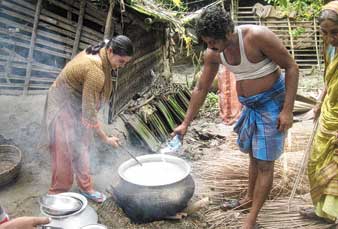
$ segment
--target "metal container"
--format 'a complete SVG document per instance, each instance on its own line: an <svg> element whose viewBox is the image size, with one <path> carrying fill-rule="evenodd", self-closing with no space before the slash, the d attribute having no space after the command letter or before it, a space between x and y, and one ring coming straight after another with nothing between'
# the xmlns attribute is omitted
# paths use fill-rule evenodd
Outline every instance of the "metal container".
<svg viewBox="0 0 338 229"><path fill-rule="evenodd" d="M145 223L162 219L169 216L173 216L186 207L194 192L195 186L194 182L190 174L191 170L190 166L183 159L170 155L155 154L151 155L147 155L136 157L143 165L144 168L148 162L159 162L163 161L171 163L183 170L182 175L176 180L170 183L164 182L163 184L155 185L143 185L139 182L132 182L126 175L126 171L136 165L135 160L129 160L120 165L118 171L119 177L112 187L113 194L116 202L133 222L138 223Z"/></svg>
<svg viewBox="0 0 338 229"><path fill-rule="evenodd" d="M50 214L48 215L59 216L68 215L77 211L81 209L82 205L82 201L76 198L67 196L65 195L45 195L41 197L40 196L39 201L40 205L45 213Z"/></svg>
<svg viewBox="0 0 338 229"><path fill-rule="evenodd" d="M71 192L65 192L67 193L62 193L57 195L62 195L79 199L81 201L82 207L77 211L73 213L64 215L57 216L51 215L47 213L43 210L42 206L40 206L40 210L42 214L43 215L51 218L51 222L45 226L59 227L65 229L77 229L87 225L96 224L97 224L98 220L98 217L96 212L92 207L88 205L88 202L86 198L80 194Z"/></svg>

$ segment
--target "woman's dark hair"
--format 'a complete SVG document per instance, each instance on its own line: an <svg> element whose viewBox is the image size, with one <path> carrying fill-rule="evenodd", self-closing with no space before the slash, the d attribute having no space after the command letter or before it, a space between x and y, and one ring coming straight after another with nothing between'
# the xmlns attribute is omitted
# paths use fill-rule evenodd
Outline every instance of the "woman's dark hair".
<svg viewBox="0 0 338 229"><path fill-rule="evenodd" d="M118 35L118 36L113 37L109 40L104 41L99 43L100 44L90 46L85 49L86 53L89 54L95 55L99 52L101 48L112 48L113 53L120 56L133 56L134 52L134 50L132 42L127 36L122 35Z"/></svg>
<svg viewBox="0 0 338 229"><path fill-rule="evenodd" d="M322 10L319 16L318 20L319 24L326 20L330 20L333 21L333 22L338 24L338 15L334 10L326 9L324 10Z"/></svg>
<svg viewBox="0 0 338 229"><path fill-rule="evenodd" d="M227 33L235 31L234 30L234 24L231 18L229 13L225 11L219 6L213 6L209 7L204 10L199 18L196 23L196 30L197 36L200 42L202 36L217 39L225 39Z"/></svg>

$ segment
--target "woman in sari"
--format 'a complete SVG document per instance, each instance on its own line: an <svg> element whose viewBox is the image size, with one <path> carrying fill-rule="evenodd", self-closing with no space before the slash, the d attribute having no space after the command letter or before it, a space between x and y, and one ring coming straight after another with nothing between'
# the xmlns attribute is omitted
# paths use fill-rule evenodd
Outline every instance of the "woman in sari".
<svg viewBox="0 0 338 229"><path fill-rule="evenodd" d="M73 183L73 176L75 175L77 183L82 194L88 198L100 203L105 200L104 194L94 190L92 180L90 175L89 158L89 146L92 140L93 134L96 134L103 142L117 148L120 144L118 137L109 137L102 129L97 117L97 113L103 103L108 103L112 93L112 70L122 67L131 60L133 53L133 45L129 38L120 34L110 40L88 48L81 52L65 66L49 90L47 97L44 117L48 139L48 144L52 159L52 179L48 194L55 194L69 191Z"/></svg>
<svg viewBox="0 0 338 229"><path fill-rule="evenodd" d="M306 217L319 217L333 223L338 217L338 128L338 57L337 53L338 43L338 1L331 1L323 7L319 18L319 22L324 41L324 47L325 69L324 78L325 86L315 111L315 117L318 118L318 127L316 132L310 157L308 163L308 173L310 185L310 191L314 209L300 212Z"/></svg>

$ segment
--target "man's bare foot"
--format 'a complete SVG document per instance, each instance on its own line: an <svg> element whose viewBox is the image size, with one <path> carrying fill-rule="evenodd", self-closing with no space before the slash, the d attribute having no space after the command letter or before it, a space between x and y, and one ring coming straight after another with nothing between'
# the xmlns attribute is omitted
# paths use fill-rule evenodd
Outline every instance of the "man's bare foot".
<svg viewBox="0 0 338 229"><path fill-rule="evenodd" d="M257 224L255 220L251 220L250 218L246 218L243 225L242 224L242 229L259 229L259 225Z"/></svg>
<svg viewBox="0 0 338 229"><path fill-rule="evenodd" d="M226 200L221 204L220 208L225 211L227 210L234 209L245 209L250 208L252 204L252 200L249 199L249 198L245 198L240 200L236 199L232 199Z"/></svg>

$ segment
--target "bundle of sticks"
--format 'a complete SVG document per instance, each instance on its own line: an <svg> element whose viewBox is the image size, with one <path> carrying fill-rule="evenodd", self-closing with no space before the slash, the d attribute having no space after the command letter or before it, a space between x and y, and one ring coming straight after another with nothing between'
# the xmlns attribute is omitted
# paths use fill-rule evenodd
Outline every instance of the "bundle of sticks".
<svg viewBox="0 0 338 229"><path fill-rule="evenodd" d="M194 165L193 170L199 172L194 175L196 179L201 186L198 191L197 195L202 196L210 197L210 207L206 210L205 214L207 222L211 228L225 228L237 227L248 211L248 209L240 210L232 210L225 212L220 209L220 205L225 199L242 198L246 194L247 186L249 160L248 155L242 153L238 151L230 151L218 150L211 154L208 154L205 158ZM287 201L293 189L296 178L299 171L299 165L302 160L304 152L290 152L284 154L275 164L274 184L269 197L271 205L265 205L273 208L277 202L273 201L282 197L282 203L285 203L285 207L288 208ZM294 191L298 195L305 195L308 191L308 183L306 179L302 179ZM276 217L281 212L275 211ZM311 202L305 201L304 203L308 204Z"/></svg>

